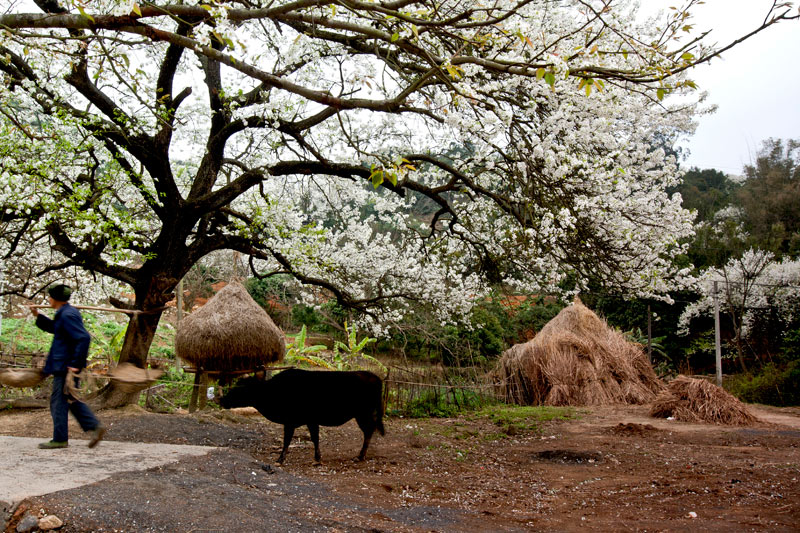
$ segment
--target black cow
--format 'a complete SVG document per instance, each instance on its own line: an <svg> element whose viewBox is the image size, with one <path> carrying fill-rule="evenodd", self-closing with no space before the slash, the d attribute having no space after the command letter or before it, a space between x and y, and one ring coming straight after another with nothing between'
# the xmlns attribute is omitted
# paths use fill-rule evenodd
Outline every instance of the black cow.
<svg viewBox="0 0 800 533"><path fill-rule="evenodd" d="M283 463L295 428L307 425L314 447L314 460L321 462L319 447L319 426L339 426L354 418L364 434L364 442L358 457L360 461L364 460L371 437L376 429L384 436L382 394L382 379L370 371L312 371L296 369L288 369L267 380L258 376L238 379L235 384L219 401L224 408L254 406L266 419L284 426L283 449L277 462Z"/></svg>

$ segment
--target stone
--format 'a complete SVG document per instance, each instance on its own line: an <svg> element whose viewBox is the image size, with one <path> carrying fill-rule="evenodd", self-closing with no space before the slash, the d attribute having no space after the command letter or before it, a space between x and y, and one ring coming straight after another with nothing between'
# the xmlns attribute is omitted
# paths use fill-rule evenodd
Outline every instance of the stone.
<svg viewBox="0 0 800 533"><path fill-rule="evenodd" d="M21 519L17 525L16 530L17 533L28 533L34 531L38 528L38 518L33 514L26 512Z"/></svg>
<svg viewBox="0 0 800 533"><path fill-rule="evenodd" d="M13 511L13 507L11 503L4 501L0 500L0 526L4 532L8 523L8 522L12 515Z"/></svg>
<svg viewBox="0 0 800 533"><path fill-rule="evenodd" d="M39 529L43 531L49 531L60 527L64 524L61 519L54 515L48 515L39 519L38 524Z"/></svg>

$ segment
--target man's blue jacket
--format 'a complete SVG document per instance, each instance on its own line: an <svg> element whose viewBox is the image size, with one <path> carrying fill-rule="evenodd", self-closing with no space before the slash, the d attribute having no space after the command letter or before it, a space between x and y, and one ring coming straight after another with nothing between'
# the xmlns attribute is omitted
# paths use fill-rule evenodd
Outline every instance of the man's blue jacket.
<svg viewBox="0 0 800 533"><path fill-rule="evenodd" d="M91 338L84 326L80 312L69 304L64 304L56 311L53 320L42 314L37 315L36 324L42 330L53 334L54 336L43 371L46 374L50 374L66 372L68 367L81 369L85 367Z"/></svg>

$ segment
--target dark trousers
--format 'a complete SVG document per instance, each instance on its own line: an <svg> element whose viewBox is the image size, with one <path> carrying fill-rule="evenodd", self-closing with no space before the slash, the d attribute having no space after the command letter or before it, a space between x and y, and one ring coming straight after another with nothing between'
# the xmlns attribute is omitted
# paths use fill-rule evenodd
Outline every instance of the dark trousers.
<svg viewBox="0 0 800 533"><path fill-rule="evenodd" d="M85 431L90 431L96 429L99 423L93 412L85 403L75 400L64 394L64 387L66 379L66 373L57 373L53 375L53 386L50 401L50 410L53 421L53 440L57 442L64 442L68 441L68 412L71 412L78 422L81 428Z"/></svg>

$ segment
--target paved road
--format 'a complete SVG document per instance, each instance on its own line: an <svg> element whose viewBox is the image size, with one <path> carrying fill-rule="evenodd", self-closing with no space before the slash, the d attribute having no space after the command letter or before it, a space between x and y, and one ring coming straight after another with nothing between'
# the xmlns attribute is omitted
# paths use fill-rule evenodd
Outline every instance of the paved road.
<svg viewBox="0 0 800 533"><path fill-rule="evenodd" d="M115 473L143 470L177 461L183 457L204 455L215 448L204 446L153 444L109 441L105 440L92 450L87 447L88 441L72 439L67 449L46 450L38 449L37 444L47 439L22 437L0 436L0 501L15 503L29 497L82 486L104 479Z"/></svg>

